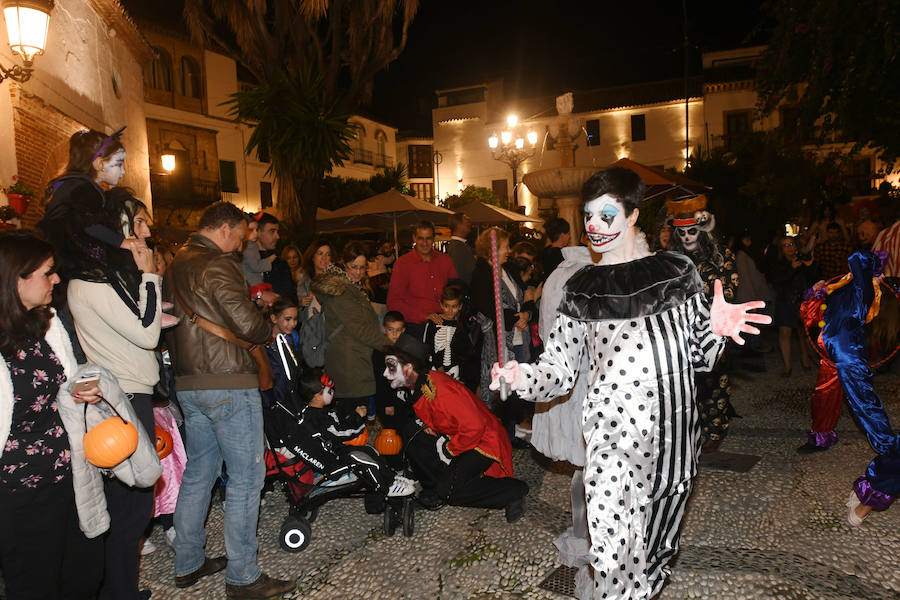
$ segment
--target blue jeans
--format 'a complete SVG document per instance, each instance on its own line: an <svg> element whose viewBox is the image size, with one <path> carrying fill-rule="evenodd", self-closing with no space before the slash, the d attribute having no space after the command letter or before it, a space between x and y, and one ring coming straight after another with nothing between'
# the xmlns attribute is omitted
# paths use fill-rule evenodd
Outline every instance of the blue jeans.
<svg viewBox="0 0 900 600"><path fill-rule="evenodd" d="M257 561L258 542L256 533L259 509L260 493L265 479L264 445L261 398L257 389L201 390L179 391L178 395L184 415L188 459L175 510L175 572L177 576L191 574L204 564L206 539L205 524L213 485L221 471L223 459L227 465L229 478L226 495L224 530L227 559L226 582L235 585L244 585L254 582L261 574Z"/></svg>

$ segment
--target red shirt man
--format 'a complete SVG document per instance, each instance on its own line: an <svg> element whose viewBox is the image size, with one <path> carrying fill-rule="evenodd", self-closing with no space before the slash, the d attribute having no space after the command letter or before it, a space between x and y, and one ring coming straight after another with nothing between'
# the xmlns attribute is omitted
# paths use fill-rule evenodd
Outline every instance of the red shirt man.
<svg viewBox="0 0 900 600"><path fill-rule="evenodd" d="M423 325L429 314L440 312L440 299L443 289L449 280L459 278L449 256L433 249L434 235L434 226L428 222L422 222L417 225L415 232L415 246L413 250L402 256L396 262L391 279L387 300L387 309L397 311L403 315L409 331L411 324Z"/></svg>

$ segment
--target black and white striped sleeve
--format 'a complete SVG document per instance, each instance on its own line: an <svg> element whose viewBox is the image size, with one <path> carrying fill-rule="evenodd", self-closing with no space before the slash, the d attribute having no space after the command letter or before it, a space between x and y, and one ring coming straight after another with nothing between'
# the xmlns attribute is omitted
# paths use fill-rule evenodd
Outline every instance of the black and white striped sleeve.
<svg viewBox="0 0 900 600"><path fill-rule="evenodd" d="M728 338L713 333L710 326L710 307L709 302L702 293L697 293L689 301L692 324L691 343L690 349L691 355L691 361L695 371L702 372L708 372L713 368L724 350Z"/></svg>

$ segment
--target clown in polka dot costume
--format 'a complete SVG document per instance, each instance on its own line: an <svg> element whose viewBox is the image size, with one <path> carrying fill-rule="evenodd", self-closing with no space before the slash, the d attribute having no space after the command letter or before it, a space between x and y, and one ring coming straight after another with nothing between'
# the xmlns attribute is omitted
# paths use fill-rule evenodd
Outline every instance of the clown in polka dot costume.
<svg viewBox="0 0 900 600"><path fill-rule="evenodd" d="M740 333L759 333L750 323L765 323L770 318L749 312L764 305L761 301L735 306L724 301L719 283L711 306L703 291L703 283L690 259L668 251L652 254L638 243L635 224L645 188L639 177L629 170L613 167L595 174L583 187L585 228L592 250L603 255L599 264L583 267L567 281L555 324L538 362L530 365L510 363L494 367L494 382L502 376L525 399L544 402L569 392L583 360L588 364L588 389L582 405L582 430L586 447L584 481L590 544L590 568L584 566L576 577L578 598L640 599L653 597L662 587L679 544L680 524L696 471L700 440L699 412L695 402L694 373L711 369L723 350L727 336L742 344Z"/></svg>

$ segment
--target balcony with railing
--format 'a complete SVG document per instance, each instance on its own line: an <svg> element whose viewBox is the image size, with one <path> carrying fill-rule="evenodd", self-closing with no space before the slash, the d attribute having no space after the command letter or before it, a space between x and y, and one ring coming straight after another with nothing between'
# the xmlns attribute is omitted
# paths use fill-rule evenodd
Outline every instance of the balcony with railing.
<svg viewBox="0 0 900 600"><path fill-rule="evenodd" d="M352 162L358 164L371 165L377 168L381 168L392 167L394 164L392 156L371 151L364 148L357 147L353 149L351 158Z"/></svg>

